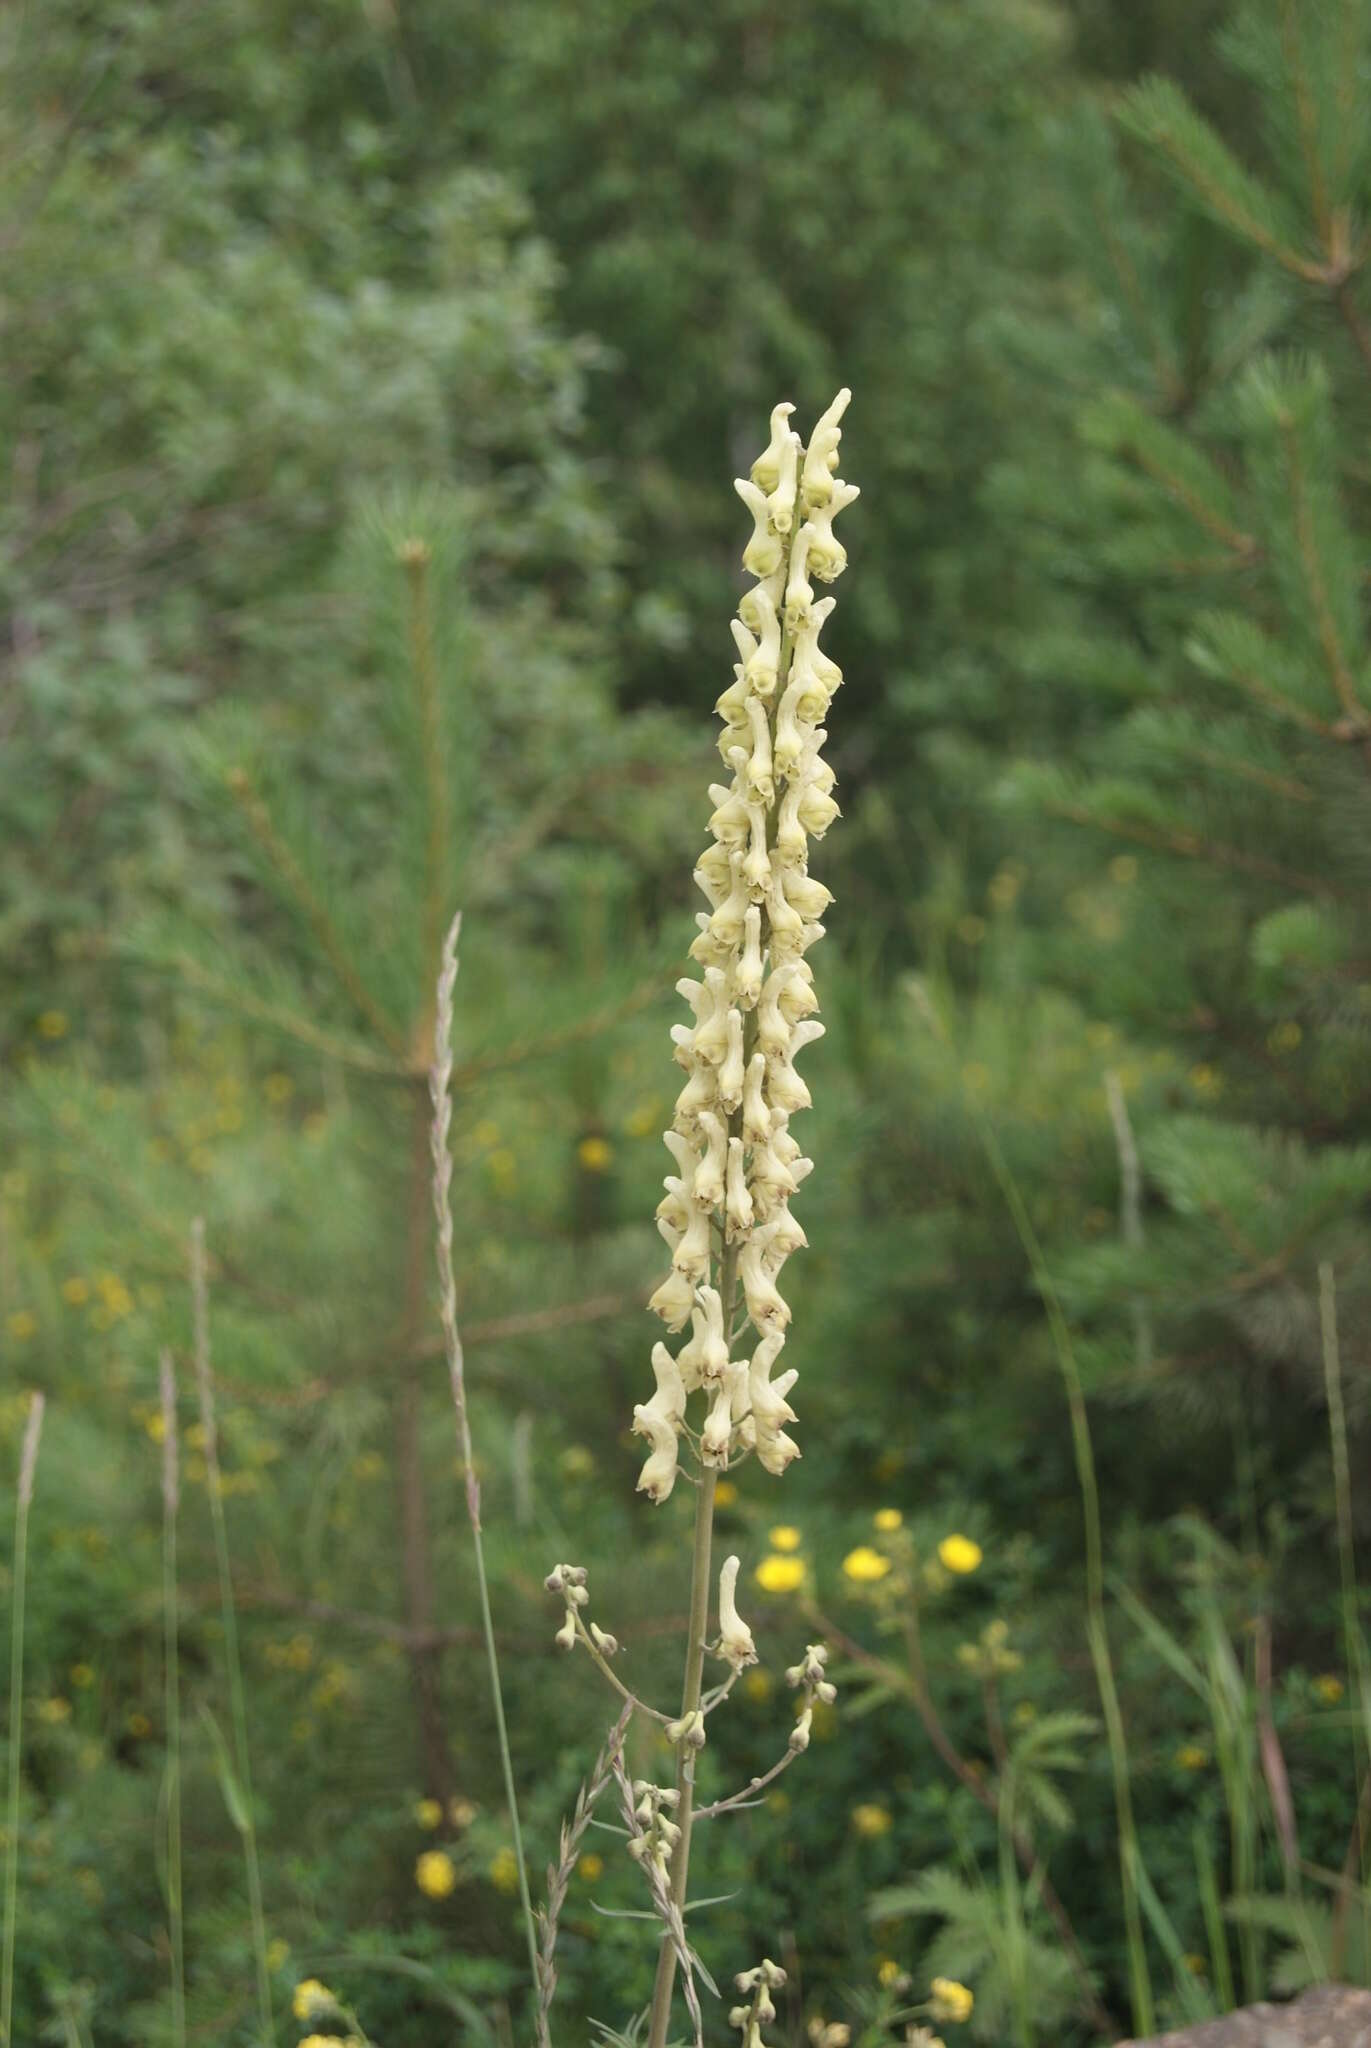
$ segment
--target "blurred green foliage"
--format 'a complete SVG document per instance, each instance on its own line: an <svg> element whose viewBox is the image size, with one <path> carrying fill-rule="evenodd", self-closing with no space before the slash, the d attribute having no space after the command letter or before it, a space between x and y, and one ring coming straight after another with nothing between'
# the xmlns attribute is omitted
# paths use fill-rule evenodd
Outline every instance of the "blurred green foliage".
<svg viewBox="0 0 1371 2048"><path fill-rule="evenodd" d="M206 1217L225 1494L242 1627L279 2039L303 1976L333 1983L385 2048L524 2037L520 1947L447 1391L432 1308L423 1077L438 934L464 908L455 1080L457 1266L516 1769L539 1865L597 1748L611 1702L581 1659L555 1664L543 1572L578 1558L644 1692L669 1699L684 1608L688 1503L635 1501L628 1418L645 1391L673 979L683 964L742 528L730 489L781 393L813 406L851 384L845 465L859 482L832 749L846 816L822 849L831 917L794 1310L804 1461L780 1486L749 1466L721 1514L762 1654L705 1754L707 1797L768 1768L785 1743L784 1664L827 1629L840 1702L770 1798L709 1828L698 1859L700 1953L721 1978L769 1951L792 1971L778 2040L823 2021L886 2042L936 1973L966 1978L979 2038L1090 2041L1129 2019L1111 1783L1083 1626L1081 1502L1044 1308L979 1133L992 1128L1068 1316L1090 1408L1159 2016L1176 2021L1325 1973L1365 1976L1370 1948L1353 1818L1368 1769L1354 1598L1340 1607L1318 1268L1332 1268L1354 1473L1368 1422L1371 962L1366 601L1371 354L1367 4L1177 8L1170 0L685 7L470 0L47 0L0 21L3 288L0 990L0 1433L11 1475L31 1386L50 1394L30 1549L16 2040L171 2042L166 1915L155 1849L163 1770L157 1353L170 1345L182 1379L187 1961L193 2038L256 2038L242 1860L197 1706L223 1716L223 1649L189 1369L188 1227ZM652 1947L634 1872L605 1833L580 1863L563 1920L560 2028L622 2019L651 1992ZM425 1894L416 1859L451 1856L452 1894ZM984 1552L961 1576L936 1561L951 1532ZM799 1587L766 1590L766 1557L802 1560Z"/></svg>

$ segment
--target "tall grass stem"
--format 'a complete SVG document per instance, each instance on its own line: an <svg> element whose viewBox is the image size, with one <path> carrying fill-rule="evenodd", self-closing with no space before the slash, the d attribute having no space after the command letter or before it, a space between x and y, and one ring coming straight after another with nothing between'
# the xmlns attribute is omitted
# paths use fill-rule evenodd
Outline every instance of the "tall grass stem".
<svg viewBox="0 0 1371 2048"><path fill-rule="evenodd" d="M453 919L443 944L438 982L430 1089L433 1112L431 1133L440 1313L470 1522L488 1669L531 1973L532 1993L537 1998L541 1981L537 1932L518 1810L483 1548L480 1495L467 1407L463 1351L457 1316L457 1296L452 1253L453 1223L450 1197L452 1162L450 1144L453 1008L461 919L460 911Z"/></svg>
<svg viewBox="0 0 1371 2048"><path fill-rule="evenodd" d="M1360 1618L1360 1602L1354 1542L1349 1447L1342 1384L1334 1270L1330 1262L1321 1262L1318 1270L1321 1340L1335 1495L1345 1653L1359 1711L1362 1755L1358 1758L1354 1742L1354 1781L1371 1782L1371 1686L1368 1682L1367 1651ZM1371 1954L1371 1908L1366 1887L1366 1853L1364 1840L1361 1845L1361 1898L1364 1926L1364 1954ZM1359 1795L1356 1811L1363 1811ZM1346 1912L1340 1898L1339 1914Z"/></svg>
<svg viewBox="0 0 1371 2048"><path fill-rule="evenodd" d="M14 1962L18 1898L18 1856L23 1704L23 1662L28 1525L46 1397L36 1391L32 1396L22 1446L17 1489L14 1551L13 1555L6 1848L5 1856L3 1946L0 1952L0 2041L8 2048L12 2040Z"/></svg>
<svg viewBox="0 0 1371 2048"><path fill-rule="evenodd" d="M241 1796L241 1826L254 1956L259 2022L264 2042L274 2048L276 2042L251 1777L245 1696L218 1453L209 1324L204 1223L199 1217L192 1222L190 1241L190 1271L193 1317L194 1359L217 1568L234 1741L234 1760Z"/></svg>
<svg viewBox="0 0 1371 2048"><path fill-rule="evenodd" d="M171 1972L172 2034L174 2048L186 2048L181 1802L182 1770L180 1707L177 1524L179 1508L179 1475L176 1385L171 1353L164 1349L159 1360L159 1385L162 1427L163 1568L164 1668L166 1751L166 1879Z"/></svg>
<svg viewBox="0 0 1371 2048"><path fill-rule="evenodd" d="M1144 1941L1140 1894L1141 1855L1133 1811L1127 1745L1108 1636L1104 1600L1102 1520L1092 1438L1080 1374L1063 1308L1024 1200L987 1115L965 1090L964 1098L983 1151L1005 1201L1044 1308L1066 1394L1084 1523L1088 1644L1101 1701L1112 1772L1119 1839L1119 1858L1134 2033L1144 2036L1154 2032L1155 2011ZM915 990L918 1007L939 1038L947 1044L947 1033L925 990Z"/></svg>

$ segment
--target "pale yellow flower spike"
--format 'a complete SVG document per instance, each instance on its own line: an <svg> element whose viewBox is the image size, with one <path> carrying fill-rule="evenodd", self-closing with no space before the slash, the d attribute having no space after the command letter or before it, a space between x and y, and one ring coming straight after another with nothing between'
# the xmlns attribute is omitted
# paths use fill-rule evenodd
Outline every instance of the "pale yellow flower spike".
<svg viewBox="0 0 1371 2048"><path fill-rule="evenodd" d="M859 494L835 475L848 390L841 390L821 418L806 449L790 424L793 405L773 408L769 443L735 488L754 524L741 561L753 579L731 628L738 661L715 709L723 724L718 747L732 781L711 786L710 845L699 858L694 877L707 901L691 951L704 976L677 984L693 1019L672 1029L673 1053L686 1078L665 1140L677 1166L656 1213L672 1266L648 1304L673 1333L693 1326L675 1361L660 1343L652 1352L657 1394L634 1409L633 1427L651 1447L638 1487L659 1504L673 1491L683 1437L697 1445L702 1463L721 1472L750 1452L775 1476L800 1453L783 1426L796 1418L788 1399L795 1372L773 1373L792 1315L777 1283L785 1260L806 1241L787 1205L811 1167L788 1130L790 1118L811 1105L810 1088L794 1067L797 1056L824 1032L806 954L821 936L831 893L808 872L808 849L838 814L831 770L822 759L826 716L843 674L817 643L835 600L816 600L811 577L832 584L847 564L832 522ZM754 1335L749 1355L732 1359L739 1283ZM693 1426L686 1419L687 1398L699 1390L708 1410Z"/></svg>

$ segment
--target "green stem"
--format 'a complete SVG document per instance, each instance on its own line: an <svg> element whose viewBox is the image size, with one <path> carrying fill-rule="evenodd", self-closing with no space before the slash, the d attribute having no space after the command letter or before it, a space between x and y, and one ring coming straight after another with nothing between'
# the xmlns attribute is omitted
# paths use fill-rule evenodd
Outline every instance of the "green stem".
<svg viewBox="0 0 1371 2048"><path fill-rule="evenodd" d="M13 1570L6 1846L4 1890L3 1952L0 1958L0 2041L7 2045L12 2041L13 1983L18 1893L18 1854L23 1693L23 1661L28 1525L38 1445L44 1408L44 1396L33 1395L22 1451L17 1496Z"/></svg>
<svg viewBox="0 0 1371 2048"><path fill-rule="evenodd" d="M696 1512L686 1661L682 1700L682 1718L694 1713L699 1705L702 1686L703 1660L708 1621L713 1522L717 1473L708 1466L702 1470ZM679 1802L675 1817L681 1832L672 1861L671 1890L674 1903L683 1914L686 1904L692 1825L696 1752L683 1742L679 1750L676 1780ZM649 2048L665 2048L676 1965L675 1948L665 1932L659 1954L649 2035ZM725 1259L724 1280L732 1283L737 1252L731 1247ZM731 1300L732 1284L720 1290L725 1300Z"/></svg>
<svg viewBox="0 0 1371 2048"><path fill-rule="evenodd" d="M245 1698L219 1463L208 1323L208 1309L203 1221L196 1218L191 1231L191 1266L195 1359L208 1492L214 1540L235 1750L235 1766L242 1795L243 1815L242 1836L253 1943L259 2022L264 2043L273 2048L276 2042L252 1789Z"/></svg>
<svg viewBox="0 0 1371 2048"><path fill-rule="evenodd" d="M177 1559L177 1516L179 1507L175 1394L170 1355L164 1352L161 1364L163 1435L163 1593L165 1713L167 1757L167 1890L171 1972L172 2034L174 2048L186 2048L181 1809L181 1749Z"/></svg>
<svg viewBox="0 0 1371 2048"><path fill-rule="evenodd" d="M1362 1776L1362 1762L1354 1735L1354 1782L1371 1783L1371 1686L1368 1682L1367 1653L1360 1622L1358 1581L1353 1535L1352 1502L1347 1430L1342 1388L1334 1271L1330 1263L1322 1262L1318 1268L1322 1349L1335 1491L1345 1655L1356 1696L1367 1775ZM1371 1953L1371 1912L1365 1892L1365 1852L1362 1848L1362 1908L1367 1949ZM1338 1901L1338 1911L1345 1919L1345 1894Z"/></svg>
<svg viewBox="0 0 1371 2048"><path fill-rule="evenodd" d="M1129 1964L1130 1990L1134 2031L1143 2037L1154 2031L1154 2008L1144 1942L1137 1871L1141 1858L1132 1806L1127 1748L1106 1626L1103 1585L1103 1546L1098 1484L1085 1399L1067 1323L1031 1219L989 1121L976 1104L968 1102L980 1141L1011 1215L1045 1311L1067 1397L1078 1482L1083 1507L1086 1558L1087 1637L1103 1711L1111 1763L1119 1837L1120 1874Z"/></svg>

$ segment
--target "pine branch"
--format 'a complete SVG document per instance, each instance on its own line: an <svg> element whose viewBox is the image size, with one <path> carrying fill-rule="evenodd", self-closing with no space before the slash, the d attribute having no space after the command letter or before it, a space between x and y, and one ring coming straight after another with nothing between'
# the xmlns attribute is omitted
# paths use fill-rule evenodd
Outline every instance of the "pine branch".
<svg viewBox="0 0 1371 2048"><path fill-rule="evenodd" d="M1211 217L1307 282L1324 283L1325 269L1289 246L1278 200L1239 163L1210 124L1195 112L1179 88L1169 79L1153 75L1126 93L1118 115L1124 127L1158 157L1176 180Z"/></svg>
<svg viewBox="0 0 1371 2048"><path fill-rule="evenodd" d="M257 845L311 929L345 994L386 1045L403 1060L408 1050L394 1024L379 1007L355 965L332 918L314 890L290 847L279 837L261 794L255 789L246 770L239 766L229 771L226 783L243 811Z"/></svg>

